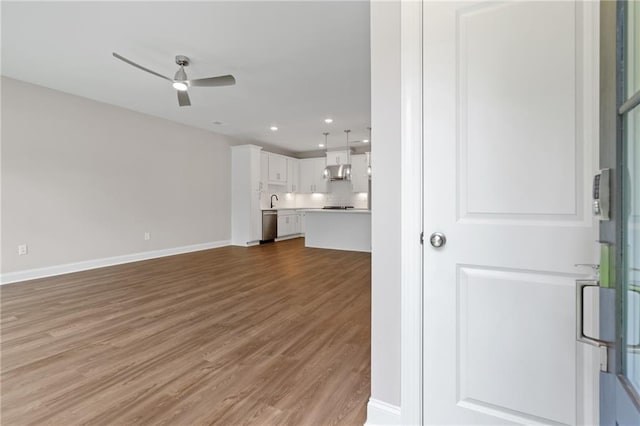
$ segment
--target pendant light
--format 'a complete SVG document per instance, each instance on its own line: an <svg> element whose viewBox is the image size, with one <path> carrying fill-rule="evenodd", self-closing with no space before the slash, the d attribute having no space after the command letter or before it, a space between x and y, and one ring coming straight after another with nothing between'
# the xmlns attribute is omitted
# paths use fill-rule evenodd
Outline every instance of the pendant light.
<svg viewBox="0 0 640 426"><path fill-rule="evenodd" d="M323 175L325 179L328 177L329 173L328 167L327 167L328 147L328 143L327 138L329 134L329 132L324 132L323 134L325 138L325 167L323 173Z"/></svg>
<svg viewBox="0 0 640 426"><path fill-rule="evenodd" d="M346 133L347 158L347 165L345 170L345 174L350 177L351 171L351 154L349 142L349 134L352 130L348 129L343 131Z"/></svg>

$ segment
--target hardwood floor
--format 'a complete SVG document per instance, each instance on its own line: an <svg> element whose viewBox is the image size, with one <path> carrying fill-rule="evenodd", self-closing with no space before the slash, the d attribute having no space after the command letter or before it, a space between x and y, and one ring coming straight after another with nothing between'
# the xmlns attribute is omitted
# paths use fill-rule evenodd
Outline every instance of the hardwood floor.
<svg viewBox="0 0 640 426"><path fill-rule="evenodd" d="M305 248L302 238L249 248L228 247L116 266L0 287L1 307L1 421L3 425L44 424L66 425L158 424L175 425L212 424L306 425L363 424L370 385L370 254Z"/></svg>

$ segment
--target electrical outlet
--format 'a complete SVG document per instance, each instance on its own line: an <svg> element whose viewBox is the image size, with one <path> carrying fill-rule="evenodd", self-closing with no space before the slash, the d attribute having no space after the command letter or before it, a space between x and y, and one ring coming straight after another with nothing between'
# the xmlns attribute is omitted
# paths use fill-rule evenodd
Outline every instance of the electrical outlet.
<svg viewBox="0 0 640 426"><path fill-rule="evenodd" d="M144 240L150 240L151 236L150 238L150 234L149 232L145 232L144 235Z"/></svg>
<svg viewBox="0 0 640 426"><path fill-rule="evenodd" d="M18 255L22 256L23 255L27 255L28 253L28 248L27 244L22 244L18 246Z"/></svg>

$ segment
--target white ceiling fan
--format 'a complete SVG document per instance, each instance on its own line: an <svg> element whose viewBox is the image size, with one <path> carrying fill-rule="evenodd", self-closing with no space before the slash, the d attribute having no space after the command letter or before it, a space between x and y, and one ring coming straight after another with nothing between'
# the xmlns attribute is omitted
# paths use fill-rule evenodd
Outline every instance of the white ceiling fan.
<svg viewBox="0 0 640 426"><path fill-rule="evenodd" d="M166 80L172 82L172 86L176 89L177 93L179 107L191 105L188 93L188 88L192 86L195 87L213 87L234 85L236 83L235 78L231 75L227 75L189 80L184 69L189 63L189 58L182 55L176 55L175 60L176 64L180 67L172 79L142 66L114 52L113 56L118 59L135 67Z"/></svg>

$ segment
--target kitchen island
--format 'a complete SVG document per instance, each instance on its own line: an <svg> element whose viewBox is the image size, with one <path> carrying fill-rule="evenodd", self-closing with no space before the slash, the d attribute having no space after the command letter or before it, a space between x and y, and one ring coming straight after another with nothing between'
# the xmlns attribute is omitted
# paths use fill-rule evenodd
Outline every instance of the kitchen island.
<svg viewBox="0 0 640 426"><path fill-rule="evenodd" d="M321 209L303 209L305 216L305 246L309 247L367 252L371 252L371 211L366 209L351 209L343 210Z"/></svg>

